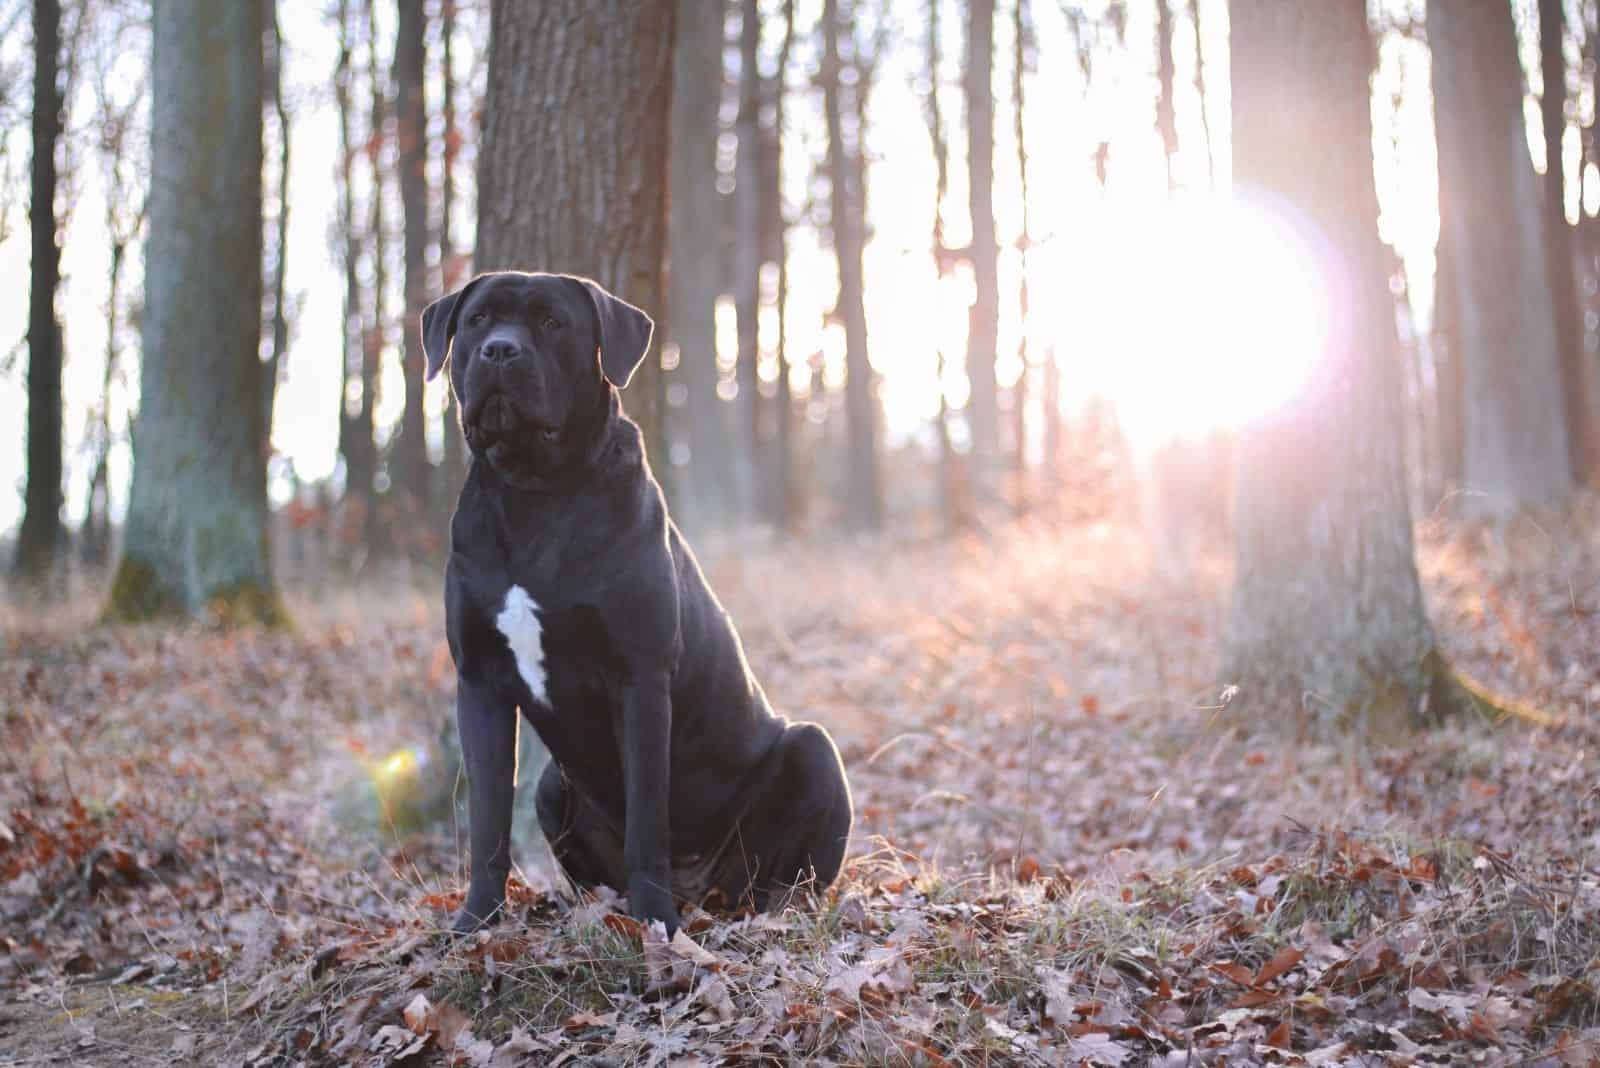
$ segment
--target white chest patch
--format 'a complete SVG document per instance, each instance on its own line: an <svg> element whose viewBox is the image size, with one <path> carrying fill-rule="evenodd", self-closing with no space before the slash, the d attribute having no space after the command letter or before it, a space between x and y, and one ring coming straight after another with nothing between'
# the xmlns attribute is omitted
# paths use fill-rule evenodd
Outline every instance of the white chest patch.
<svg viewBox="0 0 1600 1068"><path fill-rule="evenodd" d="M539 606L521 586L513 585L507 590L502 608L495 620L497 629L502 633L513 655L519 672L529 689L534 700L542 704L548 704L541 625L537 615Z"/></svg>

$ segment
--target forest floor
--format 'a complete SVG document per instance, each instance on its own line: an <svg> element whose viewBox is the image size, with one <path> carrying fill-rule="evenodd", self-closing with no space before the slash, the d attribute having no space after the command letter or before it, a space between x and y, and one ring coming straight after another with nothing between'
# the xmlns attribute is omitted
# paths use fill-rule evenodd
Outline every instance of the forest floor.
<svg viewBox="0 0 1600 1068"><path fill-rule="evenodd" d="M92 600L46 614L14 600L0 626L0 1064L990 1064L1600 1064L1600 506L1590 501L1570 516L1501 527L1424 524L1418 545L1430 609L1447 652L1474 679L1550 714L1547 726L1485 716L1436 728L1395 749L1217 729L1215 671L1226 575L1209 563L1182 582L1153 577L1135 532L1115 525L1020 524L980 541L706 546L706 564L775 707L835 732L854 787L858 825L845 874L816 909L754 918L687 916L687 933L669 942L599 900L572 903L554 882L541 849L524 849L511 920L474 939L451 943L438 932L461 887L460 829L449 816L383 835L339 815L386 780L423 777L454 688L435 590L293 597L293 632L96 627Z"/></svg>

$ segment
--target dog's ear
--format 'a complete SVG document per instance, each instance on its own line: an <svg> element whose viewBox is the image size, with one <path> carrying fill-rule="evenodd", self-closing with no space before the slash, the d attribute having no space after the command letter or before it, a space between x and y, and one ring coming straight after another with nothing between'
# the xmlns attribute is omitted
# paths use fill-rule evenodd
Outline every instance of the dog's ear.
<svg viewBox="0 0 1600 1068"><path fill-rule="evenodd" d="M468 292L485 276L480 275L455 292L440 297L425 308L421 318L422 343L426 361L425 380L431 380L436 377L445 364L457 326L459 309L462 305Z"/></svg>
<svg viewBox="0 0 1600 1068"><path fill-rule="evenodd" d="M599 326L599 340L601 368L606 378L619 388L625 387L649 348L654 326L653 320L643 311L613 295L597 283L585 278L574 278L582 285L593 305Z"/></svg>

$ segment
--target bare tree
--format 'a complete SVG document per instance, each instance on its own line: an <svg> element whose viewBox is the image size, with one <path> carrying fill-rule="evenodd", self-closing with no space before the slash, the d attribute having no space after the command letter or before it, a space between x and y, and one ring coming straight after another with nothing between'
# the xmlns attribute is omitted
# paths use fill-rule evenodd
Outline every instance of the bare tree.
<svg viewBox="0 0 1600 1068"><path fill-rule="evenodd" d="M970 311L966 369L970 384L969 418L971 429L973 480L981 495L988 494L999 452L999 415L995 372L999 308L998 249L993 201L994 173L995 114L993 88L995 0L967 0L967 43L964 79L968 141L969 207L971 222L971 243L968 256L974 275L975 295Z"/></svg>
<svg viewBox="0 0 1600 1068"><path fill-rule="evenodd" d="M531 269L565 271L590 276L625 299L657 314L666 306L664 272L674 13L673 4L640 4L625 0L557 0L535 5L512 0L492 0L489 69L479 176L478 269ZM666 462L659 354L654 346L627 390L626 409L645 431L648 452L658 465ZM526 105L541 100L562 100L560 108ZM527 146L542 146L531 157Z"/></svg>
<svg viewBox="0 0 1600 1068"><path fill-rule="evenodd" d="M1169 0L1155 0L1157 17L1158 71L1157 126L1162 140L1169 192L1177 188L1175 167L1178 145L1174 91L1175 76L1173 39L1174 21Z"/></svg>
<svg viewBox="0 0 1600 1068"><path fill-rule="evenodd" d="M856 114L854 143L846 140L843 63L839 38L849 21L841 16L839 0L824 0L822 15L823 53L821 73L827 134L831 229L839 274L839 290L836 314L844 323L846 350L846 407L850 455L847 480L846 519L852 526L871 530L881 526L883 515L874 372L869 361L864 295L865 198L864 127ZM867 79L857 64L852 82L858 95L864 93Z"/></svg>
<svg viewBox="0 0 1600 1068"><path fill-rule="evenodd" d="M761 29L759 0L740 0L738 108L735 124L736 148L734 219L734 300L738 346L736 368L738 424L736 455L743 515L752 519L761 513L757 474L762 468L760 423L759 350L760 277L762 265L761 218L762 183L761 112L762 78L759 68Z"/></svg>
<svg viewBox="0 0 1600 1068"><path fill-rule="evenodd" d="M1539 0L1541 65L1544 87L1540 105L1545 142L1544 214L1551 300L1560 359L1562 392L1568 429L1569 456L1574 478L1581 484L1591 476L1595 456L1595 414L1592 410L1589 358L1584 350L1583 326L1578 299L1572 231L1566 220L1563 143L1567 127L1568 96L1564 0Z"/></svg>
<svg viewBox="0 0 1600 1068"><path fill-rule="evenodd" d="M718 374L714 312L722 281L721 198L716 188L718 115L723 83L723 5L702 0L678 0L672 111L669 312L666 326L679 354L678 372L686 394L682 412L689 453L683 513L688 520L704 525L731 520L736 510L733 475L735 450L726 433L724 404L717 395Z"/></svg>
<svg viewBox="0 0 1600 1068"><path fill-rule="evenodd" d="M1415 564L1403 460L1399 369L1391 299L1377 225L1369 83L1372 48L1365 0L1336 0L1310 5L1267 0L1231 0L1234 177L1237 186L1281 206L1293 223L1310 233L1334 325L1309 385L1288 405L1248 429L1241 439L1237 478L1236 569L1225 651L1226 678L1239 685L1239 700L1254 720L1320 728L1349 727L1386 735L1398 733L1449 706L1453 690L1426 617Z"/></svg>
<svg viewBox="0 0 1600 1068"><path fill-rule="evenodd" d="M265 71L266 84L277 138L278 158L271 266L270 309L267 319L271 350L263 368L265 379L263 388L264 422L269 434L272 428L277 388L286 373L290 315L286 292L290 211L289 187L292 161L292 124L290 110L284 98L282 69L284 62L284 50L276 0L262 0L264 21L267 25Z"/></svg>
<svg viewBox="0 0 1600 1068"><path fill-rule="evenodd" d="M63 503L62 340L54 302L60 281L60 252L55 204L57 189L56 151L63 132L65 101L60 79L61 37L61 6L58 0L36 0L34 7L34 95L30 189L31 261L28 324L28 369L27 477L24 515L17 543L16 568L22 575L39 578L53 569L64 542L61 512Z"/></svg>
<svg viewBox="0 0 1600 1068"><path fill-rule="evenodd" d="M1465 479L1472 511L1503 512L1562 499L1573 487L1566 411L1562 396L1561 345L1552 293L1547 227L1539 209L1539 190L1526 147L1523 113L1523 77L1510 4L1467 0L1431 0L1428 10L1442 207L1441 224L1449 236L1458 326L1465 401Z"/></svg>
<svg viewBox="0 0 1600 1068"><path fill-rule="evenodd" d="M463 281L453 230L453 215L457 200L456 171L463 138L457 115L457 89L454 57L457 20L457 0L441 0L440 7L442 144L440 155L440 212L437 232L442 289L447 292L456 289ZM463 436L459 428L456 400L447 389L444 423L442 468L439 475L442 491L438 504L453 508L455 496L466 472L466 454Z"/></svg>
<svg viewBox="0 0 1600 1068"><path fill-rule="evenodd" d="M427 504L430 469L427 456L423 396L423 373L425 364L420 335L420 314L432 296L427 261L430 227L427 177L426 48L426 19L422 0L399 0L394 63L397 156L403 223L404 311L402 321L402 365L405 394L401 425L391 451L391 477L397 495L413 515L420 512Z"/></svg>
<svg viewBox="0 0 1600 1068"><path fill-rule="evenodd" d="M194 0L156 0L153 9L152 162L149 235L146 254L141 404L135 438L135 466L122 556L107 612L118 619L192 615L205 611L230 619L280 619L267 542L266 445L259 346L261 321L263 8L259 3L213 5Z"/></svg>
<svg viewBox="0 0 1600 1068"><path fill-rule="evenodd" d="M777 348L778 373L774 438L771 448L774 522L780 530L792 530L799 510L795 497L796 487L794 472L794 402L791 391L791 363L787 325L789 285L788 252L788 224L783 203L783 142L787 93L787 71L795 40L795 0L785 0L783 8L784 33L771 89L773 100L770 169L764 187L765 213L770 221L777 272L776 308L778 325Z"/></svg>
<svg viewBox="0 0 1600 1068"><path fill-rule="evenodd" d="M358 151L352 127L354 110L353 85L354 76L350 0L339 0L337 11L339 52L333 81L339 129L339 150L336 178L340 196L338 213L339 251L343 263L345 287L341 337L341 389L339 451L345 463L345 497L359 500L366 511L372 511L376 455L373 427L375 373L371 365L362 317L362 296L359 265L362 244L355 200L354 163Z"/></svg>
<svg viewBox="0 0 1600 1068"><path fill-rule="evenodd" d="M1013 46L1012 85L1014 134L1020 189L1021 231L1016 241L1020 260L1018 301L1019 319L1018 343L1019 375L1013 391L1013 444L1014 508L1020 512L1027 507L1027 399L1031 372L1028 330L1030 311L1029 256L1032 239L1029 218L1029 161L1026 133L1025 80L1030 67L1033 35L1027 0L1013 0ZM1164 7L1166 0L1157 0Z"/></svg>

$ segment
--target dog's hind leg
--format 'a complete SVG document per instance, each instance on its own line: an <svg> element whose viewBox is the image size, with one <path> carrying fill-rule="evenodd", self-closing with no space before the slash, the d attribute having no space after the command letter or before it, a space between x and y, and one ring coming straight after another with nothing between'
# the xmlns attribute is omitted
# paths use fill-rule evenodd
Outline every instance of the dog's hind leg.
<svg viewBox="0 0 1600 1068"><path fill-rule="evenodd" d="M835 880L842 866L853 818L852 800L838 752L830 736L816 724L800 723L790 726L779 744L783 749L775 773L742 817L718 872L717 887L729 902L753 904L758 910L780 908L796 890L822 891Z"/></svg>

